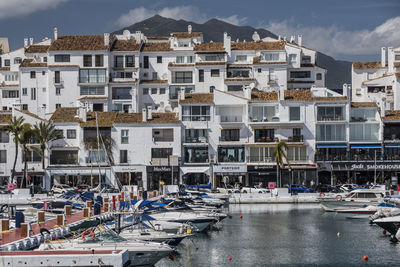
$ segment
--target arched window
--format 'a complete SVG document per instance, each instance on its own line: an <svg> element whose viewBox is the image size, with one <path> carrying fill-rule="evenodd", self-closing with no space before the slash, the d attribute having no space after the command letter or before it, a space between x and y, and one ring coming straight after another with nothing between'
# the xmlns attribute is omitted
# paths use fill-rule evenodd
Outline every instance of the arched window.
<svg viewBox="0 0 400 267"><path fill-rule="evenodd" d="M317 73L316 78L318 80L322 80L322 74L321 73Z"/></svg>

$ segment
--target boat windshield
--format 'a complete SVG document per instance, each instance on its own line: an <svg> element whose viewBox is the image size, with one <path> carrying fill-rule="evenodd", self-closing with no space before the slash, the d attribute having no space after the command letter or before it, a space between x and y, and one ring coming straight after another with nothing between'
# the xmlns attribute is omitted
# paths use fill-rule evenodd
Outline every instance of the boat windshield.
<svg viewBox="0 0 400 267"><path fill-rule="evenodd" d="M102 243L100 242L107 243L116 243L128 241L114 232L115 231L109 230L105 230L95 234L97 235L93 238L89 237L88 238L85 242L86 243Z"/></svg>

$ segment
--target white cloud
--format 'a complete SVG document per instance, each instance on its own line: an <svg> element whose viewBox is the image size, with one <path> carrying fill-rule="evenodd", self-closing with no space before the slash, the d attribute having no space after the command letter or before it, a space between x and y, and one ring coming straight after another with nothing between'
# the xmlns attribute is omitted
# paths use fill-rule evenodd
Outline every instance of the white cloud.
<svg viewBox="0 0 400 267"><path fill-rule="evenodd" d="M333 25L329 27L311 26L298 25L293 18L281 21L271 21L265 28L278 35L287 36L303 34L303 44L309 47L333 56L366 55L379 54L380 47L387 46L392 46L396 47L400 46L400 35L398 30L400 27L400 16L387 20L382 24L371 30L366 29L358 30L347 30L337 26Z"/></svg>
<svg viewBox="0 0 400 267"><path fill-rule="evenodd" d="M144 7L140 7L130 10L126 13L121 15L116 22L116 25L123 27L128 26L146 19L153 16L157 14L164 17L175 19L181 19L195 22L199 23L203 23L210 19L206 14L200 11L198 7L192 6L178 6L174 7L168 7L156 10L157 9L149 9ZM239 18L238 15L233 15L226 18L221 17L217 17L218 19L237 25L239 25L246 22L247 18Z"/></svg>
<svg viewBox="0 0 400 267"><path fill-rule="evenodd" d="M0 19L23 16L28 15L37 11L44 10L58 6L61 3L68 1L69 0L0 0Z"/></svg>

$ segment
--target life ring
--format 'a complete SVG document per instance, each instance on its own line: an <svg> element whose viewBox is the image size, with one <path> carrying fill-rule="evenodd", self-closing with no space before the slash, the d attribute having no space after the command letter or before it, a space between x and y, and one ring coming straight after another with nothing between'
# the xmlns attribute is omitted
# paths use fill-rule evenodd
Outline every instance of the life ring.
<svg viewBox="0 0 400 267"><path fill-rule="evenodd" d="M337 195L336 198L337 201L341 201L342 200L342 196L341 195Z"/></svg>
<svg viewBox="0 0 400 267"><path fill-rule="evenodd" d="M324 197L326 195L322 192L320 192L320 197Z"/></svg>
<svg viewBox="0 0 400 267"><path fill-rule="evenodd" d="M95 237L95 235L93 231L89 229L90 230L86 230L86 231L82 233L82 238L84 242L85 240L85 235L87 234L91 234L92 235L92 239L96 238Z"/></svg>

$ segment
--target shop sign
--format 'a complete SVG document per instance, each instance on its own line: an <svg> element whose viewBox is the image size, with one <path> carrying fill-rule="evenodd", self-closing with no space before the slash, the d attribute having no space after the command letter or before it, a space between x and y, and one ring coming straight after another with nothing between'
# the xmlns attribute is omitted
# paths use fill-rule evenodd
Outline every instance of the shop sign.
<svg viewBox="0 0 400 267"><path fill-rule="evenodd" d="M172 170L172 166L147 166L147 172L171 172ZM174 168L174 171L177 171L177 168Z"/></svg>
<svg viewBox="0 0 400 267"><path fill-rule="evenodd" d="M276 169L276 166L272 165L257 165L255 166L248 166L247 170L250 171L259 171L257 172L268 170L272 170Z"/></svg>
<svg viewBox="0 0 400 267"><path fill-rule="evenodd" d="M352 170L364 170L368 171L375 170L375 166L376 166L376 170L400 170L400 164L367 164L361 163L359 164L352 164L350 168Z"/></svg>
<svg viewBox="0 0 400 267"><path fill-rule="evenodd" d="M213 171L216 173L246 173L247 171L247 166L245 165L214 165L213 167Z"/></svg>

